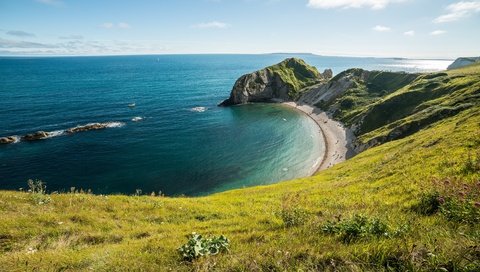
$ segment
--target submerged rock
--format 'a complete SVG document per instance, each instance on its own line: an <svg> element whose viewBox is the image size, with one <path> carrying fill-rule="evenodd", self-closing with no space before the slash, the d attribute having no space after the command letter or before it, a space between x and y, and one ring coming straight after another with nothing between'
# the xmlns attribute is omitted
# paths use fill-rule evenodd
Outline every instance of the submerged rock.
<svg viewBox="0 0 480 272"><path fill-rule="evenodd" d="M18 138L15 136L7 136L5 137L0 137L0 144L9 144L17 142Z"/></svg>
<svg viewBox="0 0 480 272"><path fill-rule="evenodd" d="M29 134L26 135L22 137L22 140L30 141L34 141L44 139L49 137L49 132L41 131L37 131L37 132Z"/></svg>
<svg viewBox="0 0 480 272"><path fill-rule="evenodd" d="M320 74L315 67L306 64L303 60L294 58L289 58L277 64L240 77L235 83L229 98L222 102L219 106L227 106L252 102L268 102L273 100L290 101L298 99L301 94L301 90L306 87L327 79L332 76L331 70L326 70L324 74Z"/></svg>

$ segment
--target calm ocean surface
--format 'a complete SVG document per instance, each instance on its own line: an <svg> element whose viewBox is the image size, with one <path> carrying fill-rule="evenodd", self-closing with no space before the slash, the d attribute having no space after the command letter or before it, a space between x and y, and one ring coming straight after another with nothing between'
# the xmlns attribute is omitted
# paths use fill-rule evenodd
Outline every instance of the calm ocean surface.
<svg viewBox="0 0 480 272"><path fill-rule="evenodd" d="M311 119L294 110L277 105L265 104L220 108L215 105L228 97L235 80L241 75L279 62L290 55L186 55L32 58L12 58L0 57L0 136L22 135L40 130L56 131L94 122L121 122L121 125L103 130L54 137L36 142L22 142L0 146L0 189L17 189L26 186L27 179L40 179L47 182L47 190L69 191L71 187L90 189L95 193L119 193L132 194L139 188L145 193L161 191L168 195L199 195L248 186L273 183L307 175L324 147L312 137L318 129ZM336 57L301 55L304 60L320 69L332 68L335 74L352 67L399 71L434 71L444 69L452 61L412 60ZM136 116L144 119L138 122L131 122ZM129 103L136 103L136 108L128 108Z"/></svg>

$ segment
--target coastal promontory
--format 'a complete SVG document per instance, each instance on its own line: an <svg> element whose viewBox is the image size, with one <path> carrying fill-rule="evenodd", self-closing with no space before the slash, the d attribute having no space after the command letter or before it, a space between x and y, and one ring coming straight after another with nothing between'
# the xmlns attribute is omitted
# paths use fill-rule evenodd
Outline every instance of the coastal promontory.
<svg viewBox="0 0 480 272"><path fill-rule="evenodd" d="M328 69L322 74L318 72L316 68L307 64L303 60L295 58L289 58L279 63L240 77L235 83L232 89L230 97L221 103L220 106L227 106L247 103L250 102L268 102L273 100L290 101L298 99L301 94L301 90L308 86L330 79L332 76L332 71Z"/></svg>

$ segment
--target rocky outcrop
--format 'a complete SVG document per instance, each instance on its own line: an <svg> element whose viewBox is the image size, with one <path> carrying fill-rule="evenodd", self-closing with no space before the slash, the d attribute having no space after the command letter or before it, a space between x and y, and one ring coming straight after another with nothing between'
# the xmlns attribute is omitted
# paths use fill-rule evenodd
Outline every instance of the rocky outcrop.
<svg viewBox="0 0 480 272"><path fill-rule="evenodd" d="M29 141L34 141L44 139L49 137L49 132L41 131L37 131L37 132L29 134L26 135L22 137L22 140Z"/></svg>
<svg viewBox="0 0 480 272"><path fill-rule="evenodd" d="M99 130L108 128L121 127L125 124L121 122L106 122L104 123L92 123L75 127L65 130L60 130L49 132L43 131L39 131L32 133L26 135L21 137L16 136L12 136L0 137L0 144L9 144L19 142L20 140L25 141L34 141L60 136L66 134L64 133L71 134L94 130ZM140 119L132 120L134 121L138 121L142 119L141 117L135 117Z"/></svg>
<svg viewBox="0 0 480 272"><path fill-rule="evenodd" d="M477 62L480 62L480 57L460 57L462 58L457 58L453 63L448 66L447 70L450 70L460 68L473 64Z"/></svg>
<svg viewBox="0 0 480 272"><path fill-rule="evenodd" d="M244 75L236 81L232 90L229 98L221 103L220 106L227 106L252 102L268 102L273 100L290 101L295 100L299 98L303 89L316 83L328 80L332 75L332 70L327 70L321 75L316 68L307 64L302 59L290 58L280 63L252 73Z"/></svg>
<svg viewBox="0 0 480 272"><path fill-rule="evenodd" d="M79 126L72 128L66 130L67 133L71 134L81 132L104 129L110 127L110 123L92 123L90 124Z"/></svg>
<svg viewBox="0 0 480 272"><path fill-rule="evenodd" d="M9 144L14 143L18 141L18 137L14 136L8 136L4 137L0 137L0 144Z"/></svg>

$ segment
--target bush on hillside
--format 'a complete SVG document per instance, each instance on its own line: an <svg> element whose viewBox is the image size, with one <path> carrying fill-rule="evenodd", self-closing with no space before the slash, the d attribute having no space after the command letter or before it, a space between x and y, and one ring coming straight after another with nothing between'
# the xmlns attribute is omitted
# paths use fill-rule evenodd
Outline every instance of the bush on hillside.
<svg viewBox="0 0 480 272"><path fill-rule="evenodd" d="M203 256L216 255L220 253L229 251L230 241L226 237L222 235L217 237L206 238L194 232L188 236L188 240L186 244L182 245L178 250L182 258L187 261L192 261L198 258Z"/></svg>

